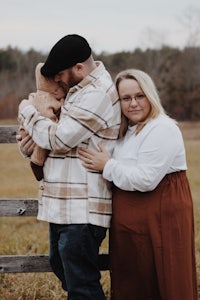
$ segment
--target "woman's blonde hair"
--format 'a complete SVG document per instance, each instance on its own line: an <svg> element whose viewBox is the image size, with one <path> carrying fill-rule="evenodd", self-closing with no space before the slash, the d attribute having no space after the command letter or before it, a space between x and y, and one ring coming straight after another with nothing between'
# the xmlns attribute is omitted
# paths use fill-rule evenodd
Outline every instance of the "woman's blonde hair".
<svg viewBox="0 0 200 300"><path fill-rule="evenodd" d="M143 122L139 123L136 130L136 134L138 134L147 123L161 114L166 114L160 100L157 89L152 79L148 74L143 71L135 69L126 69L128 70L121 71L116 77L115 82L116 88L119 94L119 84L122 80L127 79L131 79L136 80L142 90L150 103L151 107L151 110L148 116ZM128 119L122 114L122 119L120 131L120 137L124 135L125 134L128 127Z"/></svg>

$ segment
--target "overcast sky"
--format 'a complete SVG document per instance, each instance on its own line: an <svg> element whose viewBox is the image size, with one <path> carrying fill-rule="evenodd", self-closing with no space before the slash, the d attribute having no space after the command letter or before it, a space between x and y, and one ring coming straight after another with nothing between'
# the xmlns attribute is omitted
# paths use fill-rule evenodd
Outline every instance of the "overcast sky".
<svg viewBox="0 0 200 300"><path fill-rule="evenodd" d="M17 47L23 50L29 50L30 48L47 53L56 42L66 34L75 33L82 35L87 39L95 52L99 53L103 51L110 53L114 53L120 51L133 51L136 47L144 48L148 47L153 48L158 47L163 44L181 47L185 45L186 41L186 31L179 21L186 13L192 9L194 13L198 11L200 20L200 0L94 0L8 0L0 0L0 48L4 48L8 46Z"/></svg>

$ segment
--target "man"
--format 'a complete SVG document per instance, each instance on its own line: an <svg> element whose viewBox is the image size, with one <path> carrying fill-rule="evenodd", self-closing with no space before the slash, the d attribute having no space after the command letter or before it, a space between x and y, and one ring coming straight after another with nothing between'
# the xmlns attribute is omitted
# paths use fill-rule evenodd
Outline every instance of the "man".
<svg viewBox="0 0 200 300"><path fill-rule="evenodd" d="M49 119L42 117L29 100L23 100L20 105L19 114L19 119L27 133L31 136L34 142L42 148L49 149L50 153L44 165L44 177L40 184L40 192L38 214L38 219L49 222L50 232L50 263L54 272L61 281L63 289L68 290L68 300L101 300L106 299L100 284L100 273L98 267L98 257L99 247L106 234L106 229L110 226L111 208L111 192L109 184L98 171L92 172L84 168L78 157L78 147L89 147L98 150L98 143L102 142L108 152L112 152L118 135L121 113L117 93L111 78L101 61L95 62L88 42L82 37L75 34L71 34L64 37L57 42L51 50L44 65L41 70L42 75L53 79L60 84L67 94L60 116L59 123L54 123ZM30 146L31 140L26 145L22 142L21 151Z"/></svg>

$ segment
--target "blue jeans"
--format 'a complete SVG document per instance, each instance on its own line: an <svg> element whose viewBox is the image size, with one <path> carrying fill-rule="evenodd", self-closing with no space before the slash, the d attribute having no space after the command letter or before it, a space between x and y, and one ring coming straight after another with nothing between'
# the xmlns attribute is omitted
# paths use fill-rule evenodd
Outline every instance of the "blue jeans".
<svg viewBox="0 0 200 300"><path fill-rule="evenodd" d="M98 259L99 247L106 234L106 228L89 224L73 224L68 225L54 224L50 223L50 253L49 258L52 269L55 274L61 281L63 289L67 291L69 300L104 300L106 299L101 286L100 281L101 276L98 265Z"/></svg>

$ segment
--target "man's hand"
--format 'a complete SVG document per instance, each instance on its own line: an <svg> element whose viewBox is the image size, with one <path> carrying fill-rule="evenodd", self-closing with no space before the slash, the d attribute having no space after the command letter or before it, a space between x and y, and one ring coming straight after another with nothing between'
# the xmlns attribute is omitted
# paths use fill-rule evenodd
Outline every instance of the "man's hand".
<svg viewBox="0 0 200 300"><path fill-rule="evenodd" d="M20 151L21 151L23 155L27 156L31 156L31 155L33 152L34 148L36 144L35 143L32 139L31 136L27 135L26 137L22 139L21 135L17 135L16 138L17 141L19 145Z"/></svg>

